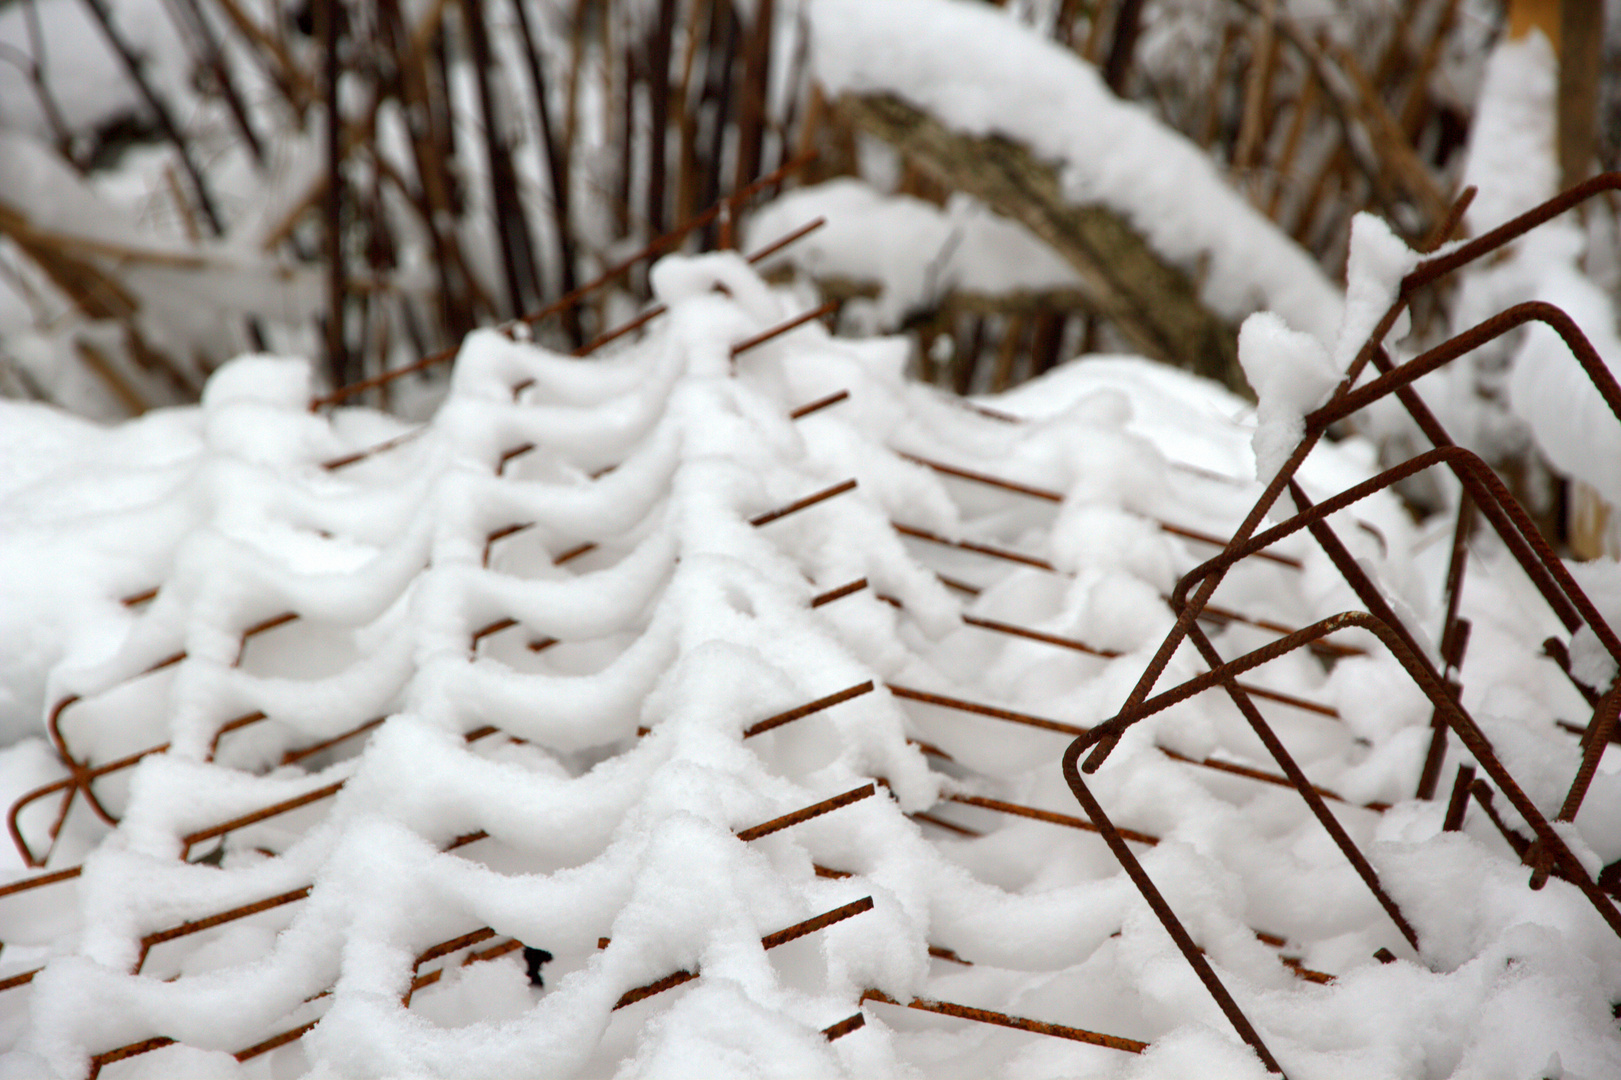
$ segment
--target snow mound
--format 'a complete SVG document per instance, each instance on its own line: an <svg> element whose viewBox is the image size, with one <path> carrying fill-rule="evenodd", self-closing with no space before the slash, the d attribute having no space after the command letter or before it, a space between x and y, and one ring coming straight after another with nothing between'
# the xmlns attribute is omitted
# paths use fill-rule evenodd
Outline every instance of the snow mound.
<svg viewBox="0 0 1621 1080"><path fill-rule="evenodd" d="M84 1076L88 1068L233 1076L965 1075L1263 1076L1260 1064L1230 1030L1068 795L1057 762L1072 733L1115 713L1172 620L1161 597L1254 502L1245 406L1219 389L1140 360L1083 360L987 404L965 405L903 380L904 342L834 340L813 323L738 351L801 310L730 254L664 260L651 277L668 314L611 356L577 361L485 331L465 342L444 407L418 428L360 409L310 413L304 362L251 356L217 373L201 406L96 433L33 409L11 445L78 445L54 470L8 470L0 518L37 548L32 580L0 578L6 634L39 618L60 632L3 670L13 716L29 715L34 736L0 754L7 804L78 763L106 769L52 830L60 795L26 805L17 825L44 870L11 866L1 893L0 1014L8 1075ZM1557 879L1537 893L1490 826L1440 833L1441 805L1408 801L1430 718L1387 657L1351 650L1331 665L1303 651L1261 671L1269 716L1418 926L1425 952L1386 966L1370 955L1399 939L1296 797L1232 768L1268 768L1232 706L1206 694L1134 729L1095 788L1270 1045L1295 1077L1529 1074L1557 1052L1568 1076L1621 1072L1610 1002L1621 997L1621 949L1580 897ZM1469 661L1503 673L1465 681L1503 699L1492 734L1522 773L1560 774L1577 747L1539 712L1562 691L1528 674L1537 628L1483 620ZM1284 544L1283 562L1247 561L1227 578L1211 640L1235 654L1345 606L1319 555ZM1399 505L1374 499L1347 543L1420 616L1435 613L1429 566ZM1610 760L1596 778L1577 832L1600 858L1613 859L1621 785ZM1301 477L1314 494L1367 476L1371 451L1353 442L1316 449ZM1061 1038L935 1014L944 1002L1062 1026Z"/></svg>

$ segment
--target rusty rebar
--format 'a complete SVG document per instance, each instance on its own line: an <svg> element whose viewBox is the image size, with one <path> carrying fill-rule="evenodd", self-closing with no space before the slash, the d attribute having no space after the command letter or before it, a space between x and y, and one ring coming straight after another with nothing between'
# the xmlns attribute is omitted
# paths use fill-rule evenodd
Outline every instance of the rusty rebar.
<svg viewBox="0 0 1621 1080"><path fill-rule="evenodd" d="M1618 716L1621 712L1621 683L1617 683L1603 695L1595 711L1587 733L1581 762L1556 819L1560 822L1573 822L1578 814L1605 749L1616 729Z"/></svg>
<svg viewBox="0 0 1621 1080"><path fill-rule="evenodd" d="M1467 802L1474 779L1475 771L1471 765L1463 764L1458 767L1443 825L1443 832L1455 832L1462 830L1467 810Z"/></svg>
<svg viewBox="0 0 1621 1080"><path fill-rule="evenodd" d="M1481 731L1459 702L1453 699L1425 661L1408 647L1401 633L1367 612L1350 611L1329 617L1297 633L1207 671L1129 711L1124 710L1075 739L1065 753L1063 768L1073 790L1079 785L1079 755L1106 740L1116 740L1128 727L1163 709L1226 682L1235 675L1305 646L1311 638L1353 626L1372 632L1437 708L1442 708L1452 730L1533 831L1564 878L1577 886L1617 935L1621 937L1621 914L1582 869L1580 862L1504 766ZM1310 805L1315 800L1309 784L1297 782L1297 789ZM1476 780L1477 790L1485 782Z"/></svg>
<svg viewBox="0 0 1621 1080"><path fill-rule="evenodd" d="M801 326L821 318L836 311L839 305L836 301L828 301L819 306L733 345L730 351L733 358L768 342Z"/></svg>
<svg viewBox="0 0 1621 1080"><path fill-rule="evenodd" d="M1093 833L1099 832L1096 826L1090 822L1072 816L996 799L959 793L942 796L945 800L978 807L1009 815L1024 817ZM1120 830L1124 838L1155 847L1161 840L1157 837L1130 830Z"/></svg>
<svg viewBox="0 0 1621 1080"><path fill-rule="evenodd" d="M1062 503L1064 498L1061 492L1013 481L905 452L897 451L897 456L945 475L1056 504ZM1223 549L1227 542L1209 533L1152 519L1160 531ZM1302 568L1301 562L1295 558L1275 553L1265 553L1260 557L1297 570Z"/></svg>
<svg viewBox="0 0 1621 1080"><path fill-rule="evenodd" d="M885 683L886 689L895 697L1024 725L1075 736L1084 735L1090 729L1029 714L908 687L893 683Z"/></svg>
<svg viewBox="0 0 1621 1080"><path fill-rule="evenodd" d="M751 841L825 814L872 796L876 793L876 786L871 783L762 823L739 831L735 834L740 840Z"/></svg>
<svg viewBox="0 0 1621 1080"><path fill-rule="evenodd" d="M866 589L869 581L864 577L854 581L819 594L812 598L810 606L816 608Z"/></svg>
<svg viewBox="0 0 1621 1080"><path fill-rule="evenodd" d="M874 682L869 680L761 720L743 730L742 737L749 738L871 692L876 688Z"/></svg>
<svg viewBox="0 0 1621 1080"><path fill-rule="evenodd" d="M1226 989L1203 954L1129 848L1124 837L1086 786L1076 765L1082 740L1078 738L1066 752L1063 763L1065 776L1075 796L1108 844L1117 861L1138 889L1209 993L1242 1039L1254 1049L1270 1072L1282 1074L1282 1070L1260 1037Z"/></svg>
<svg viewBox="0 0 1621 1080"><path fill-rule="evenodd" d="M789 414L790 420L797 420L831 406L847 400L850 396L848 390L841 390L827 396L792 410Z"/></svg>
<svg viewBox="0 0 1621 1080"><path fill-rule="evenodd" d="M964 540L954 540L931 531L914 526L892 522L892 527L901 535L943 546L951 547L1056 573L1054 565L1049 561L1006 549Z"/></svg>
<svg viewBox="0 0 1621 1080"><path fill-rule="evenodd" d="M857 479L852 478L829 487L776 509L761 514L749 519L749 524L757 527L765 525L855 489L858 485Z"/></svg>
<svg viewBox="0 0 1621 1080"><path fill-rule="evenodd" d="M861 1028L865 1025L864 1013L858 1012L851 1016L822 1030L824 1037L830 1042L834 1041Z"/></svg>
<svg viewBox="0 0 1621 1080"><path fill-rule="evenodd" d="M762 949L769 950L820 930L873 908L873 898L869 896L761 937ZM698 972L680 970L655 981L625 992L613 1007L614 1011L700 977Z"/></svg>
<svg viewBox="0 0 1621 1080"><path fill-rule="evenodd" d="M876 989L869 989L863 995L863 1001L874 1001L962 1019L1067 1039L1135 1054L1141 1054L1148 1046L1147 1042L1015 1016L999 1012L942 1001L917 997L903 1006L901 1002Z"/></svg>

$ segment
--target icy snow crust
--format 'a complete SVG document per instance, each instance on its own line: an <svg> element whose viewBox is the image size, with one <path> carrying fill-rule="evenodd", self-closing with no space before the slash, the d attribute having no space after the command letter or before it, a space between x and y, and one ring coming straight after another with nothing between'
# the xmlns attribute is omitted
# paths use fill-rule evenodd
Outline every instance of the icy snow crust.
<svg viewBox="0 0 1621 1080"><path fill-rule="evenodd" d="M804 309L727 254L661 262L651 278L670 314L612 357L579 362L484 332L464 345L445 407L415 438L340 471L319 464L403 433L396 422L358 408L312 415L306 363L250 356L217 373L201 405L103 431L22 406L6 407L0 516L35 582L0 577L8 641L61 596L70 615L4 685L35 717L70 693L63 736L93 764L166 741L172 749L97 787L123 824L111 832L79 805L56 844L51 869L85 863L81 879L2 899L0 978L45 964L31 985L0 994L9 1075L83 1076L90 1055L160 1034L182 1042L111 1067L126 1076L1082 1076L1148 1078L1263 1076L1095 834L937 801L957 791L1078 815L1057 768L1065 736L892 697L887 682L1088 726L1115 712L1171 622L1160 596L1210 552L1162 532L1157 522L1225 532L1256 497L1244 403L1180 373L1132 359L1086 359L994 402L1025 421L993 420L902 380L902 341L835 341L811 324L731 360L730 347ZM1269 766L1226 699L1203 695L1133 729L1093 787L1120 825L1163 838L1139 856L1294 1078L1538 1077L1556 1052L1568 1078L1621 1075L1611 1002L1621 997L1621 949L1581 897L1557 878L1538 893L1489 825L1440 834L1443 805L1408 801L1428 737L1428 708L1389 659L1374 651L1327 667L1304 652L1254 673L1266 687L1335 705L1344 721L1263 705L1313 781L1387 813L1334 804L1421 935L1425 954L1381 966L1369 954L1401 940L1293 793L1173 760L1161 751ZM1487 565L1472 572L1469 705L1537 800L1558 802L1578 749L1550 718L1577 715L1573 689L1534 651L1551 627L1519 578ZM1396 503L1374 500L1337 528L1387 591L1430 620L1443 543L1424 547ZM1322 558L1300 545L1305 571L1249 562L1234 571L1215 602L1297 626L1351 604ZM957 1002L1151 1042L1144 1056L868 1003L864 1028L830 1043L820 1030L855 1013L864 989ZM421 950L479 927L553 953L544 991L527 986L519 956L461 965L402 1004ZM1621 856L1621 779L1606 757L1573 835L1601 860ZM229 833L218 865L179 860L184 835L342 780L337 796ZM1316 449L1301 476L1314 498L1367 476L1372 452L1355 442ZM311 885L307 899L154 947L135 975L143 935ZM873 781L888 791L751 843L733 832ZM62 772L37 737L0 754L6 801ZM1049 559L1053 572L901 539L890 521ZM1060 505L944 478L898 451L1062 492ZM962 625L964 611L1121 652L1111 660ZM875 907L767 954L761 936L869 895ZM869 679L878 689L745 740L750 724ZM749 519L852 477L857 489L759 527ZM700 978L616 1012L620 994L684 968ZM381 726L297 766L281 756L380 717ZM1299 981L1255 930L1288 938L1283 954L1338 977L1328 986ZM239 1066L230 1053L317 1018L305 1037ZM79 446L54 472L12 463L23 449ZM1273 636L1236 624L1211 633L1228 656ZM921 810L984 832L968 839L906 817ZM810 598L865 576L871 587L813 609ZM217 740L220 724L254 709L271 719ZM51 807L24 816L29 841L43 850ZM300 619L242 643L243 630L289 610ZM794 421L790 411L843 389L849 399ZM116 598L157 583L156 599L132 610ZM505 617L518 623L469 649L473 634ZM965 601L936 572L982 589ZM1195 672L1184 653L1165 681ZM138 675L183 648L183 662Z"/></svg>
<svg viewBox="0 0 1621 1080"><path fill-rule="evenodd" d="M1057 162L1067 194L1078 203L1097 203L1120 212L1160 254L1193 274L1204 303L1234 323L1264 307L1326 344L1338 330L1342 302L1337 290L1304 251L1224 182L1204 152L1137 106L1114 97L1091 66L987 4L954 0L811 0L812 61L816 77L830 93L894 93L950 126L971 135L1001 134L1027 144L1038 158Z"/></svg>

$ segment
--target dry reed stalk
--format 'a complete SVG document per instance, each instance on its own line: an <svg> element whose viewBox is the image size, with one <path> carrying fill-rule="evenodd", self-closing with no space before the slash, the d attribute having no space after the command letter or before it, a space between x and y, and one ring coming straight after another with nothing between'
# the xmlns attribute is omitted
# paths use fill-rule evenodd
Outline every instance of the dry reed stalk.
<svg viewBox="0 0 1621 1080"><path fill-rule="evenodd" d="M503 317L514 318L545 294L535 260L531 229L519 195L517 174L505 136L502 112L490 80L496 62L489 41L485 12L481 0L461 0L480 108L490 202L507 302Z"/></svg>
<svg viewBox="0 0 1621 1080"><path fill-rule="evenodd" d="M737 113L737 152L733 182L733 190L742 188L759 175L768 113L769 82L775 7L774 0L757 0L752 25L745 43L742 57L743 75Z"/></svg>
<svg viewBox="0 0 1621 1080"><path fill-rule="evenodd" d="M1054 30L1054 40L1067 47L1076 48L1075 28L1080 16L1082 6L1085 0L1062 0L1055 15Z"/></svg>
<svg viewBox="0 0 1621 1080"><path fill-rule="evenodd" d="M1094 0L1089 6L1087 35L1079 51L1082 58L1088 62L1095 65L1102 50L1103 34L1105 23L1103 16L1103 0Z"/></svg>
<svg viewBox="0 0 1621 1080"><path fill-rule="evenodd" d="M113 395L131 416L138 416L152 407L122 375L109 357L89 341L79 339L74 341L75 350L86 367L102 381Z"/></svg>
<svg viewBox="0 0 1621 1080"><path fill-rule="evenodd" d="M268 33L248 16L236 0L211 0L219 9L248 45L247 53L264 71L267 77L293 109L301 121L307 110L320 95L312 79L294 60L281 39Z"/></svg>
<svg viewBox="0 0 1621 1080"><path fill-rule="evenodd" d="M444 140L437 130L445 115L433 105L433 83L427 60L442 20L443 4L436 4L415 30L407 32L398 0L378 0L381 31L385 44L403 53L398 69L402 111L410 137L414 163L421 188L420 200L403 179L386 172L405 196L408 203L417 207L431 247L438 288L440 323L446 336L454 341L477 325L469 292L472 281L453 225L457 217L446 160L443 156Z"/></svg>
<svg viewBox="0 0 1621 1080"><path fill-rule="evenodd" d="M1102 67L1104 82L1118 95L1123 96L1130 75L1137 40L1140 34L1143 0L1120 0L1116 9L1109 53Z"/></svg>
<svg viewBox="0 0 1621 1080"><path fill-rule="evenodd" d="M648 232L652 235L662 234L666 228L666 183L671 97L670 69L676 20L676 0L659 0L657 17L645 47L649 111L649 138L645 214Z"/></svg>
<svg viewBox="0 0 1621 1080"><path fill-rule="evenodd" d="M717 18L712 21L706 97L712 103L714 120L706 153L707 166L700 204L709 206L720 199L724 153L726 144L727 119L732 115L733 71L740 27L738 17L730 0L721 0L715 7ZM705 247L716 247L720 229L713 225L705 230L703 243Z"/></svg>
<svg viewBox="0 0 1621 1080"><path fill-rule="evenodd" d="M106 39L118 56L126 74L155 118L166 140L173 146L192 185L197 201L214 235L223 235L224 227L203 174L167 103L157 92L146 75L144 58L137 54L118 29L105 0L83 0Z"/></svg>
<svg viewBox="0 0 1621 1080"><path fill-rule="evenodd" d="M168 193L173 203L179 220L189 242L194 245L200 244L202 239L201 233L194 213L172 164L165 163L163 177Z"/></svg>
<svg viewBox="0 0 1621 1080"><path fill-rule="evenodd" d="M794 139L790 138L798 119L799 106L805 95L809 57L809 32L808 19L802 10L795 26L795 46L790 56L790 67L787 82L789 92L780 124L775 125L778 136L778 157L774 167L779 168L791 158ZM780 185L773 192L773 198L780 190Z"/></svg>
<svg viewBox="0 0 1621 1080"><path fill-rule="evenodd" d="M519 27L523 58L537 117L539 142L544 175L548 178L552 197L552 220L556 237L560 292L566 294L573 291L577 284L575 268L575 244L571 213L571 190L564 156L558 145L548 98L548 86L539 46L532 30L525 0L512 0ZM562 315L563 328L571 346L578 347L584 340L577 309L571 307Z"/></svg>
<svg viewBox="0 0 1621 1080"><path fill-rule="evenodd" d="M1425 121L1429 97L1428 90L1430 79L1439 61L1456 16L1457 0L1440 0L1440 11L1408 84L1408 91L1398 112L1401 129L1410 143L1416 142Z"/></svg>
<svg viewBox="0 0 1621 1080"><path fill-rule="evenodd" d="M1450 202L1425 165L1420 161L1407 140L1400 124L1382 100L1375 85L1349 50L1336 48L1333 54L1357 92L1356 106L1358 118L1369 137L1378 158L1377 172L1383 183L1389 177L1416 203L1430 226L1444 219Z"/></svg>
<svg viewBox="0 0 1621 1080"><path fill-rule="evenodd" d="M37 230L21 211L0 200L0 234L8 237L80 311L88 319L125 321L133 317L139 308L138 300L115 278L74 250L74 246L55 234Z"/></svg>
<svg viewBox="0 0 1621 1080"><path fill-rule="evenodd" d="M1196 140L1201 148L1208 151L1214 143L1221 117L1220 101L1228 64L1231 60L1236 42L1242 31L1237 25L1229 23L1224 27L1221 43L1213 66L1211 85L1204 99L1203 121L1199 126Z"/></svg>
<svg viewBox="0 0 1621 1080"><path fill-rule="evenodd" d="M46 75L47 59L45 37L38 13L36 0L23 0L24 21L29 40L28 76L36 98L51 130L59 153L79 171L84 171L72 154L72 134L50 89Z"/></svg>
<svg viewBox="0 0 1621 1080"><path fill-rule="evenodd" d="M208 71L216 89L225 101L235 129L248 149L256 167L263 168L264 158L262 144L250 120L246 106L228 66L219 40L196 0L169 0L166 7L175 23L194 51L194 59Z"/></svg>
<svg viewBox="0 0 1621 1080"><path fill-rule="evenodd" d="M1308 120L1316 111L1319 88L1317 81L1303 74L1301 80L1301 90L1293 105L1292 115L1283 146L1273 163L1274 181L1271 197L1266 208L1267 216L1278 222L1283 196L1293 174L1294 162Z"/></svg>
<svg viewBox="0 0 1621 1080"><path fill-rule="evenodd" d="M324 255L327 273L327 306L325 328L329 376L336 386L352 381L345 329L345 297L343 235L344 182L342 176L342 115L339 105L340 59L339 55L341 0L319 0L317 19L324 57L323 82L325 114L324 144L327 180L324 201Z"/></svg>
<svg viewBox="0 0 1621 1080"><path fill-rule="evenodd" d="M1246 80L1244 104L1239 134L1230 165L1240 173L1251 169L1264 139L1264 116L1270 96L1277 55L1277 41L1273 21L1276 15L1277 0L1263 0L1263 15L1256 22L1250 69ZM1259 194L1254 184L1248 184L1253 199Z"/></svg>
<svg viewBox="0 0 1621 1080"><path fill-rule="evenodd" d="M994 393L1007 389L1012 383L1015 365L1020 349L1020 344L1025 331L1026 317L1016 314L1002 320L1002 334L992 375L990 390Z"/></svg>

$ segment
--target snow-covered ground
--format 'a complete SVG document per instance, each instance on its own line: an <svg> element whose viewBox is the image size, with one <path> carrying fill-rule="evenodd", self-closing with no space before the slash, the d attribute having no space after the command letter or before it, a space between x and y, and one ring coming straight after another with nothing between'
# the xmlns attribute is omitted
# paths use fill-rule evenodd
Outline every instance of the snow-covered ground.
<svg viewBox="0 0 1621 1080"><path fill-rule="evenodd" d="M806 284L772 288L735 254L668 258L650 276L668 313L598 357L577 361L489 330L466 339L437 412L421 423L363 408L311 411L317 376L304 359L246 355L209 378L201 403L105 427L41 406L0 400L0 805L16 808L17 845L0 844L0 1077L65 1076L628 1076L1257 1077L1265 1074L1078 807L1058 767L1070 738L1117 713L1173 624L1165 598L1244 518L1417 259L1380 221L1357 219L1343 292L1188 140L1106 90L1092 68L1031 30L1055 5L782 0L783 41L808 29L808 68L825 92L896 92L964 132L1012 135L1058 166L1070 195L1112 207L1197 280L1203 301L1235 324L1258 408L1208 383L1130 356L1084 356L999 397L964 402L907 381L906 339L829 335L815 322L738 352L735 348L819 303ZM1247 673L1261 708L1418 934L1411 949L1227 699L1207 692L1135 726L1091 784L1100 801L1291 1078L1605 1078L1621 1075L1621 945L1585 897L1558 876L1541 888L1477 802L1458 831L1442 831L1448 785L1469 758L1452 740L1436 802L1413 798L1431 733L1431 705L1371 636L1353 630ZM315 269L281 267L258 240L319 173L316 126L286 136L257 175L183 74L182 47L150 0L117 6L235 203L225 238L188 246L158 182L167 152L135 149L122 169L83 180L54 158L19 66L0 66L0 197L27 205L34 227L113 251L151 341L185 355L232 347L249 312L305 328L321 305ZM1076 290L1079 278L1027 231L959 194L941 206L843 178L789 193L751 219L750 247L828 217L785 256L803 273L882 287L846 331L892 330L947 291ZM1462 700L1535 803L1552 817L1577 769L1590 704L1542 650L1551 636L1600 690L1614 674L1589 633L1573 639L1488 532L1470 539ZM1555 465L1615 500L1618 429L1551 335L1535 332L1424 381L1423 392L1462 442L1490 450L1525 428ZM1485 66L1470 164L1476 233L1552 194L1552 53L1538 38L1502 45ZM1227 576L1203 628L1228 658L1359 603L1320 550L1301 534ZM1449 312L1455 331L1525 298L1563 304L1610 362L1621 356L1611 301L1583 267L1584 234L1558 222L1465 277ZM1425 646L1441 641L1451 520L1418 522L1387 492L1333 518L1336 532ZM1606 750L1579 816L1559 830L1591 874L1621 861L1621 760ZM9 284L0 296L0 333L22 368L64 380L77 323L33 314ZM1299 478L1318 501L1378 470L1373 444L1349 437L1316 447ZM76 129L109 119L127 98L110 53L97 49L64 101ZM51 39L98 40L76 0L40 0ZM1621 611L1615 562L1572 567L1607 616ZM1164 72L1167 33L1198 24L1199 0L1150 27L1144 62ZM939 1012L941 1002L1059 1027L1024 1031ZM24 4L0 9L0 45L29 42ZM431 287L420 243L391 285ZM1161 690L1204 670L1185 648L1160 680ZM57 396L110 416L88 382ZM523 188L538 198L538 158L523 156ZM595 219L580 223L598 252L613 246ZM603 144L575 163L587 191ZM1397 333L1398 361L1428 344ZM582 114L605 112L589 79Z"/></svg>
<svg viewBox="0 0 1621 1080"><path fill-rule="evenodd" d="M21 815L28 845L81 876L0 898L0 978L44 968L1 996L9 1075L82 1075L91 1056L158 1036L177 1042L108 1066L105 1075L1264 1076L1096 835L1085 830L1057 766L1068 734L1113 715L1172 622L1161 596L1214 549L1163 527L1224 535L1255 500L1252 410L1220 389L1139 359L1087 358L989 403L994 417L905 381L901 340L837 340L810 324L732 358L732 347L813 305L723 254L659 263L652 282L671 312L610 358L574 361L487 331L468 339L444 407L420 430L359 408L312 414L306 363L249 356L215 374L202 404L103 429L28 405L4 405L0 639L8 732L33 732L57 703L63 743L92 766L167 743L95 790L122 825L111 831L79 800L53 841L54 796ZM1415 955L1293 792L1198 763L1273 767L1229 702L1204 694L1137 727L1094 787L1267 1043L1294 1077L1607 1077L1621 1070L1621 946L1576 890L1556 878L1540 891L1478 810L1459 834L1440 831L1445 804L1411 799L1429 733L1429 707L1391 660L1373 649L1329 662L1302 651L1252 673L1248 681L1338 714L1264 700L1264 710L1419 931ZM1553 721L1584 716L1578 693L1537 648L1557 628L1514 569L1483 543L1470 573L1465 699L1539 803L1558 802L1579 748ZM1416 529L1394 499L1364 502L1340 532L1392 596L1436 635L1447 528ZM1214 603L1279 625L1302 625L1352 604L1323 556L1304 542L1236 569ZM870 989L894 999L950 1002L1147 1043L1144 1054L924 1013L862 997ZM1607 756L1571 837L1597 864L1621 857L1621 775ZM1371 473L1372 448L1353 441L1319 447L1301 475L1317 498ZM5 803L64 774L38 733L0 753ZM850 791L865 797L756 840L737 832ZM1211 632L1230 656L1277 635L1233 622ZM761 938L842 908L842 919L768 952ZM622 994L681 970L699 977L616 1010ZM308 803L216 835L211 827L308 793ZM922 462L995 475L1051 498L965 480ZM919 538L921 533L1020 553L1023 564ZM232 1055L318 1020L307 1034L239 1063ZM1059 731L963 710L951 700L1043 719ZM405 434L414 436L342 469L321 465ZM518 944L552 953L533 988ZM830 1042L823 1030L860 1012L865 1025ZM247 907L252 913L198 930L188 922ZM297 752L387 718L315 755ZM823 707L754 732L807 702ZM1167 680L1199 670L1179 655Z"/></svg>

